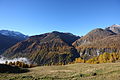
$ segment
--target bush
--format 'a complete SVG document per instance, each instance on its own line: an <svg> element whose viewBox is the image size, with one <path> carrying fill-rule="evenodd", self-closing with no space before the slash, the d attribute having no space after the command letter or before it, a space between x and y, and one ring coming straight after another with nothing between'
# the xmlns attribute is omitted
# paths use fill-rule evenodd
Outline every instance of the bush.
<svg viewBox="0 0 120 80"><path fill-rule="evenodd" d="M76 58L75 61L75 63L84 63L86 61L80 58Z"/></svg>

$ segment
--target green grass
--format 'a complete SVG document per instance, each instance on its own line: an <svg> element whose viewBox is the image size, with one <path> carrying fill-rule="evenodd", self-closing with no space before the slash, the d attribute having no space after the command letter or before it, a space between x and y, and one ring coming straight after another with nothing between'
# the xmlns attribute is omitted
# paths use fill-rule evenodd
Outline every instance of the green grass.
<svg viewBox="0 0 120 80"><path fill-rule="evenodd" d="M0 80L119 80L120 78L120 63L112 63L96 64L91 64L81 63L77 63L75 64L71 64L63 66L40 66L32 68L29 68L30 72L24 73L16 74L10 73L12 74L4 73L0 73Z"/></svg>

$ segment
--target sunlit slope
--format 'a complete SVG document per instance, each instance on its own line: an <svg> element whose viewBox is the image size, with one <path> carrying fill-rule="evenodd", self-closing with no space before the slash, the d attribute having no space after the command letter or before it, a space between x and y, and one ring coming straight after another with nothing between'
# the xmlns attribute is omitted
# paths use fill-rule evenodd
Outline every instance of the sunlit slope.
<svg viewBox="0 0 120 80"><path fill-rule="evenodd" d="M97 64L90 64L79 63L75 64L71 64L63 66L47 66L35 67L30 69L29 68L30 72L19 74L0 74L0 80L54 80L52 79L57 80L119 80L120 76L120 63L113 63Z"/></svg>

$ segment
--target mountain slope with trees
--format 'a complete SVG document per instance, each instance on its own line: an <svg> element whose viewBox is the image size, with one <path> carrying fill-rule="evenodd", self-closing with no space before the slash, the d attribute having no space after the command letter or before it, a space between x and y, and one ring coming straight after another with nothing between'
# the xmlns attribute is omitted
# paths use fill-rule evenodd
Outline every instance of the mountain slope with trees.
<svg viewBox="0 0 120 80"><path fill-rule="evenodd" d="M4 54L4 56L11 58L18 57L26 57L33 63L35 63L39 65L44 65L61 64L66 64L73 61L76 57L79 57L79 54L78 54L76 49L72 46L72 43L76 40L80 38L80 37L74 35L69 33L65 33L54 31L55 32L47 33L43 34L29 37L29 39L23 41L18 43L12 47L7 50Z"/></svg>
<svg viewBox="0 0 120 80"><path fill-rule="evenodd" d="M120 30L120 26L116 25L112 25L112 26L105 29L97 29L93 30L86 35L74 42L73 44L76 48L77 50L80 54L81 58L85 59L89 59L95 56L97 56L104 53L105 52L111 53L114 52L119 52L120 50L120 46L119 48L120 44L119 42L120 40L120 34L116 32L119 31ZM115 31L115 28L114 31L112 29L113 27L117 28L117 31Z"/></svg>
<svg viewBox="0 0 120 80"><path fill-rule="evenodd" d="M6 33L4 32L6 31L1 32L3 30L0 30L0 55L1 54L7 49L16 44L16 43L26 39L27 37L26 35L26 38L24 34L23 38L21 33L21 36L17 36L19 35L15 36L10 35L12 36L8 35L4 35L6 34L3 35L3 32Z"/></svg>
<svg viewBox="0 0 120 80"><path fill-rule="evenodd" d="M3 55L9 58L23 57L27 57L33 63L35 63L41 65L64 64L70 63L71 62L75 60L75 58L77 58L79 57L84 60L87 60L94 57L99 56L99 55L105 53L103 52L111 53L115 52L116 53L120 51L120 45L119 40L120 42L120 36L119 32L120 30L120 26L118 25L113 25L104 29L98 28L91 31L89 33L82 37L76 36L70 33L65 33L54 31L50 33L47 33L39 35L32 36L28 38L28 39L18 43L13 46L7 50L5 51Z"/></svg>

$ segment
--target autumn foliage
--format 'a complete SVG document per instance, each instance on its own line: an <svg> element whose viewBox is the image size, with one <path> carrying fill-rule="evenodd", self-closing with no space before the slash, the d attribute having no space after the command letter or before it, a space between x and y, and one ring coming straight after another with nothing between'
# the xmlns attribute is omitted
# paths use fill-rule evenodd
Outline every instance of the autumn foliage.
<svg viewBox="0 0 120 80"><path fill-rule="evenodd" d="M77 63L87 63L94 64L105 63L109 63L114 62L118 60L120 60L120 54L118 53L106 53L106 52L96 57L86 60L84 60L80 58L76 58L75 61Z"/></svg>
<svg viewBox="0 0 120 80"><path fill-rule="evenodd" d="M80 58L76 58L75 61L75 63L84 63L86 61Z"/></svg>
<svg viewBox="0 0 120 80"><path fill-rule="evenodd" d="M9 65L16 66L23 68L30 68L34 66L31 64L27 64L23 62L18 61L16 62L9 62L9 64L6 60L5 64Z"/></svg>

